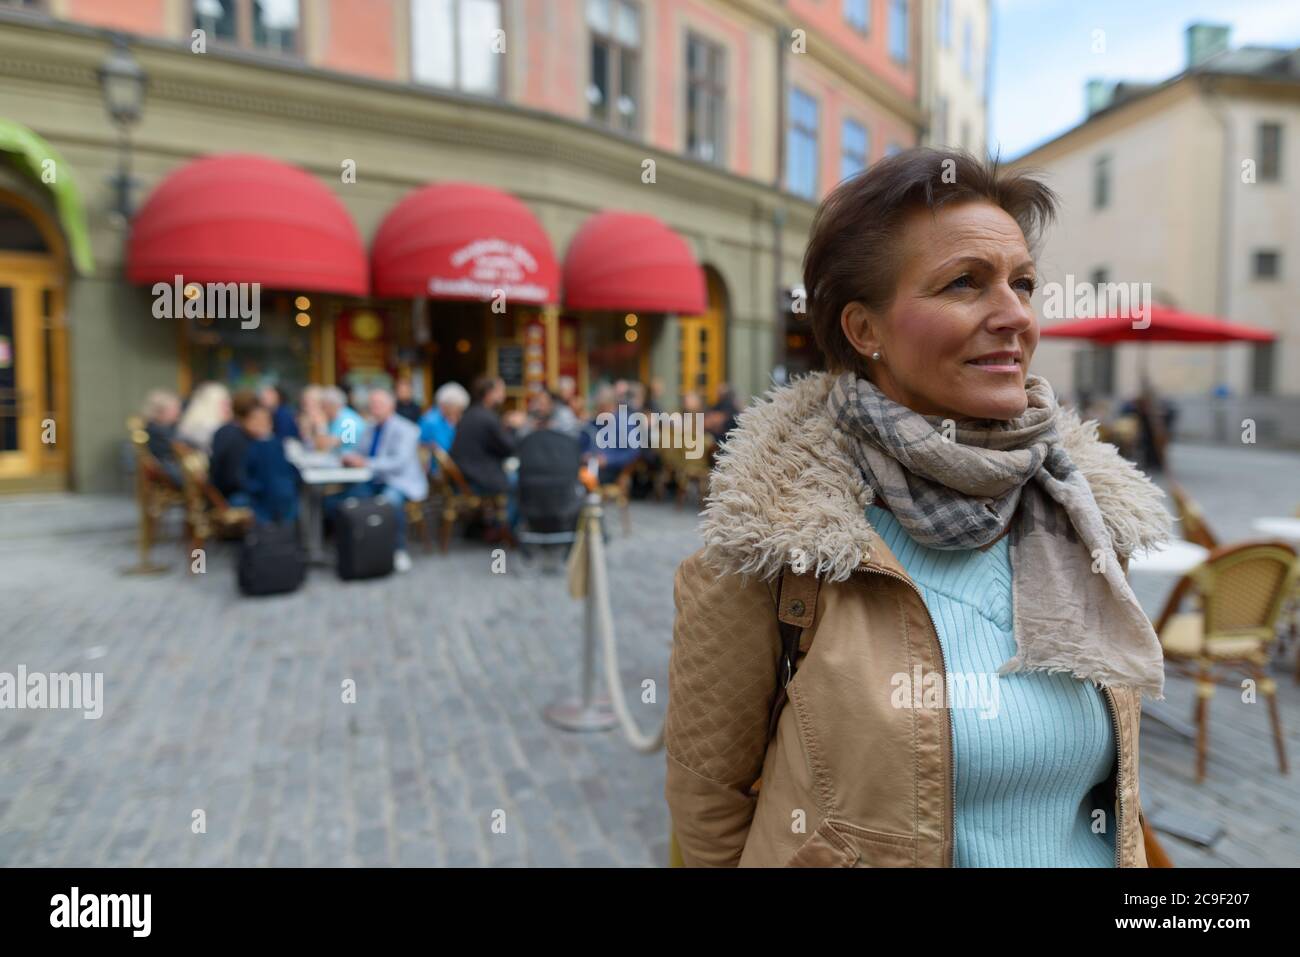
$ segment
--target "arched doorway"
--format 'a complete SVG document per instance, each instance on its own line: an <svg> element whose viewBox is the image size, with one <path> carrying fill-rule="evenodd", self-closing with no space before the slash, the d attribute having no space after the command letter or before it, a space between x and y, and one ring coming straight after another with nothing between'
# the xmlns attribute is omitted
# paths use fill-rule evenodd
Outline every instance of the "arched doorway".
<svg viewBox="0 0 1300 957"><path fill-rule="evenodd" d="M708 309L700 315L679 317L679 390L682 395L691 392L700 395L706 405L717 402L718 390L726 376L726 330L727 294L724 281L714 268L705 265L708 299Z"/></svg>
<svg viewBox="0 0 1300 957"><path fill-rule="evenodd" d="M6 488L54 488L65 487L71 438L68 405L66 330L64 321L65 259L61 233L41 208L17 194L0 191L0 482Z"/></svg>

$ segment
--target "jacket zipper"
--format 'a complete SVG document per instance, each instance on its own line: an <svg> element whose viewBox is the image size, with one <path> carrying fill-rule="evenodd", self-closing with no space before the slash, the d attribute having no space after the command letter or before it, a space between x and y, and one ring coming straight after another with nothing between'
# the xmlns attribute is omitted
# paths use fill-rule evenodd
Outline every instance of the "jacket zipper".
<svg viewBox="0 0 1300 957"><path fill-rule="evenodd" d="M953 733L951 716L949 708L944 708L944 716L947 733L944 744L948 765L950 788L950 846L948 854L948 867L955 867L955 824L956 810L955 759L953 753L952 737ZM859 566L859 570L894 578L907 584L917 596L929 619L935 639L935 644L938 649L942 672L944 692L946 697L947 691L946 677L947 673L946 661L935 622L916 584L908 578L888 570L876 569L863 564Z"/></svg>
<svg viewBox="0 0 1300 957"><path fill-rule="evenodd" d="M1116 753L1116 792L1118 809L1116 819L1115 848L1115 868L1121 867L1121 847L1123 832L1124 808L1122 782L1122 749L1120 745L1120 731L1117 706L1114 701L1111 689L1107 686L1103 686L1103 691L1108 703L1111 715L1115 739Z"/></svg>

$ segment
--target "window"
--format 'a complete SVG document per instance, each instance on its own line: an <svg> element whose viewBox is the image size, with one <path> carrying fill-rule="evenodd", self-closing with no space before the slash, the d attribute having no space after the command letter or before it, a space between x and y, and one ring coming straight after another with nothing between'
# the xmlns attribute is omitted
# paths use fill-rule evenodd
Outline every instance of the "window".
<svg viewBox="0 0 1300 957"><path fill-rule="evenodd" d="M789 123L787 137L787 188L792 192L807 198L815 198L817 191L817 164L818 106L816 101L806 93L792 86L789 101Z"/></svg>
<svg viewBox="0 0 1300 957"><path fill-rule="evenodd" d="M292 54L300 53L301 17L300 0L193 0L193 22L195 28L203 30L208 40L217 40L255 49Z"/></svg>
<svg viewBox="0 0 1300 957"><path fill-rule="evenodd" d="M964 150L969 150L971 146L971 135L970 124L968 120L962 120L960 130L960 147Z"/></svg>
<svg viewBox="0 0 1300 957"><path fill-rule="evenodd" d="M707 162L721 163L725 162L724 139L726 124L726 82L725 52L722 47L694 34L688 34L686 50L687 69L686 138L686 153Z"/></svg>
<svg viewBox="0 0 1300 957"><path fill-rule="evenodd" d="M1268 395L1275 391L1275 342L1261 342L1253 344L1251 359L1251 374L1252 390L1255 394Z"/></svg>
<svg viewBox="0 0 1300 957"><path fill-rule="evenodd" d="M1103 209L1109 204L1110 186L1110 160L1109 156L1097 157L1094 163L1093 196L1093 209Z"/></svg>
<svg viewBox="0 0 1300 957"><path fill-rule="evenodd" d="M412 55L412 75L416 82L483 96L500 96L503 84L504 56L495 42L496 32L502 28L501 0L413 0L411 11Z"/></svg>
<svg viewBox="0 0 1300 957"><path fill-rule="evenodd" d="M951 49L952 43L952 0L940 0L938 25L939 41L943 49Z"/></svg>
<svg viewBox="0 0 1300 957"><path fill-rule="evenodd" d="M1282 129L1279 123L1262 123L1258 125L1257 136L1258 165L1257 180L1275 182L1280 179L1281 161Z"/></svg>
<svg viewBox="0 0 1300 957"><path fill-rule="evenodd" d="M887 157L895 155L902 152L902 148L898 143L890 141L885 148L885 156Z"/></svg>
<svg viewBox="0 0 1300 957"><path fill-rule="evenodd" d="M906 65L910 58L910 25L908 0L889 0L889 51L892 58L900 64Z"/></svg>
<svg viewBox="0 0 1300 957"><path fill-rule="evenodd" d="M937 95L933 115L932 138L933 142L938 145L946 145L948 134L948 102L946 97L942 95Z"/></svg>
<svg viewBox="0 0 1300 957"><path fill-rule="evenodd" d="M847 178L866 168L868 164L869 144L869 136L865 126L851 119L845 119L842 124L841 143L841 178Z"/></svg>
<svg viewBox="0 0 1300 957"><path fill-rule="evenodd" d="M973 43L972 22L967 18L963 23L963 29L961 59L961 65L962 75L968 79L972 78L973 68Z"/></svg>
<svg viewBox="0 0 1300 957"><path fill-rule="evenodd" d="M1258 250L1253 253L1253 276L1257 279L1277 279L1280 274L1280 254L1275 250Z"/></svg>
<svg viewBox="0 0 1300 957"><path fill-rule="evenodd" d="M591 120L634 134L639 128L641 37L640 9L629 0L587 0L587 22L591 35L590 62L590 80L587 91Z"/></svg>
<svg viewBox="0 0 1300 957"><path fill-rule="evenodd" d="M860 33L868 33L870 26L870 14L871 0L843 0L843 13L846 23Z"/></svg>

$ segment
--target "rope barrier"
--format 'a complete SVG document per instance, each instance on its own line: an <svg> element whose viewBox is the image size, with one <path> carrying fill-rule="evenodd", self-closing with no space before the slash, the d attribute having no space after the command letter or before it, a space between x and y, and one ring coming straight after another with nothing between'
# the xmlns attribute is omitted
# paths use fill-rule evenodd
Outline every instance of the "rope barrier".
<svg viewBox="0 0 1300 957"><path fill-rule="evenodd" d="M663 723L651 736L643 733L632 716L622 689L605 559L601 521L603 512L599 492L593 492L588 497L578 523L578 530L569 559L568 578L571 597L585 598L585 617L582 691L580 701L556 702L545 711L547 719L568 730L607 730L616 725L620 727L629 745L638 752L651 753L663 747L664 731ZM592 693L596 632L604 652L605 677L612 713L605 702L595 700Z"/></svg>

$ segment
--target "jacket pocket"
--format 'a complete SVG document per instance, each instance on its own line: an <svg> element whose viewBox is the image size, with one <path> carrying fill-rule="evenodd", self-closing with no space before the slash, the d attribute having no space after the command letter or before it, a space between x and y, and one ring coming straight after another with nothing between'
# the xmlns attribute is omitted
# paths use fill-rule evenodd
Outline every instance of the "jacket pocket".
<svg viewBox="0 0 1300 957"><path fill-rule="evenodd" d="M854 867L859 859L859 854L833 827L829 821L823 821L785 864L788 867Z"/></svg>

